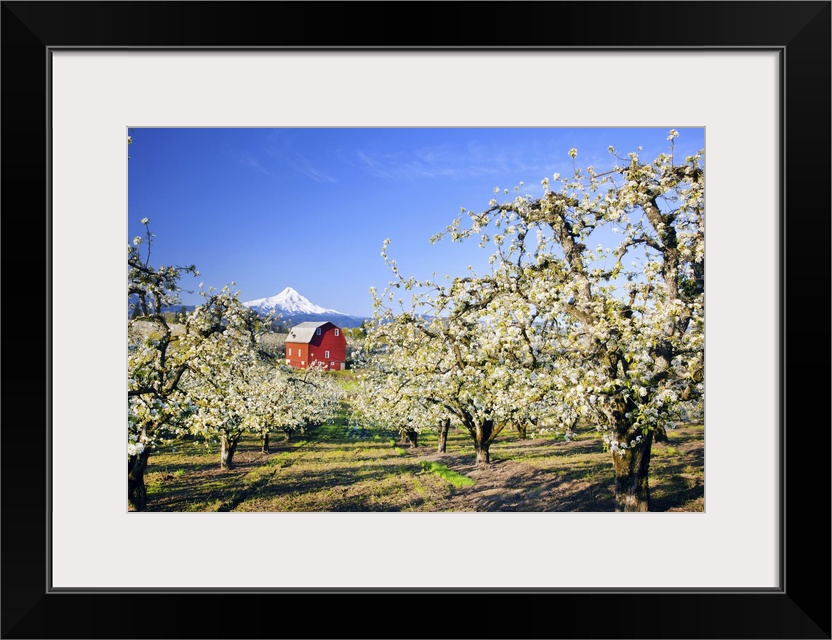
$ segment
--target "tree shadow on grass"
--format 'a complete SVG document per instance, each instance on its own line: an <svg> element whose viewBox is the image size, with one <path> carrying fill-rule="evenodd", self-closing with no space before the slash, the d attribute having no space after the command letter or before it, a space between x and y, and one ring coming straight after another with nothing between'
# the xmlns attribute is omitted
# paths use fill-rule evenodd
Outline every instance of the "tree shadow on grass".
<svg viewBox="0 0 832 640"><path fill-rule="evenodd" d="M593 433L569 442L549 438L497 440L492 447L492 464L477 468L473 448L467 436L449 444L449 452L440 455L432 444L411 448L400 442L345 439L346 449L329 440L322 442L298 439L290 443L274 442L271 454L264 454L250 441L238 452L236 469L221 472L216 465L203 463L191 466L179 477L164 476L166 485L151 495L149 511L227 510L259 511L376 512L420 511L425 512L471 511L540 512L551 511L614 512L612 465ZM671 443L655 445L650 480L653 511L700 511L704 492L704 450L701 433L671 432ZM455 488L447 481L422 469L421 462L434 461L476 481L474 486Z"/></svg>
<svg viewBox="0 0 832 640"><path fill-rule="evenodd" d="M415 474L420 472L419 464L400 459L390 459L369 465L365 465L358 469L354 465L346 464L339 465L325 464L308 466L320 466L319 470L308 468L305 462L303 474L275 476L274 481L263 487L259 495L263 500L294 493L299 494L311 494L337 488L347 488L360 483L377 482L392 476L399 476L409 473Z"/></svg>

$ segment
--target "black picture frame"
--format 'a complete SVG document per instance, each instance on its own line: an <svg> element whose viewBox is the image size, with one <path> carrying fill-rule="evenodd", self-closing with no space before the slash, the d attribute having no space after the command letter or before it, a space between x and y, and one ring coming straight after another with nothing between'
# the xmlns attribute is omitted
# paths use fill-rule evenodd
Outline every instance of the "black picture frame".
<svg viewBox="0 0 832 640"><path fill-rule="evenodd" d="M349 2L11 2L2 2L2 194L2 347L1 547L2 602L0 612L2 638L223 638L282 637L329 638L830 638L830 417L829 412L830 128L830 2L595 2L371 3ZM223 48L460 48L482 50L511 48L777 50L781 60L781 183L781 363L780 443L782 452L781 585L775 590L576 590L571 592L448 590L263 592L135 593L130 591L57 593L50 590L48 554L50 459L47 455L51 409L49 395L51 296L48 269L52 239L49 235L49 51L65 47L96 49L136 47L202 49ZM644 543L637 551L657 561L672 552L658 540ZM504 29L505 13L525 15L525 29Z"/></svg>

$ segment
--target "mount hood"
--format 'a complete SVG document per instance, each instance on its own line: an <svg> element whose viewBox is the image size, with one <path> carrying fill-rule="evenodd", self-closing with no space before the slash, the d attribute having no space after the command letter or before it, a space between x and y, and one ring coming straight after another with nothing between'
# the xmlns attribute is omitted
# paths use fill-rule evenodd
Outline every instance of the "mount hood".
<svg viewBox="0 0 832 640"><path fill-rule="evenodd" d="M243 305L263 315L270 313L280 314L282 321L287 321L293 325L308 321L330 321L341 327L358 327L366 318L347 314L315 304L291 287L287 287L282 291L274 296L243 302Z"/></svg>

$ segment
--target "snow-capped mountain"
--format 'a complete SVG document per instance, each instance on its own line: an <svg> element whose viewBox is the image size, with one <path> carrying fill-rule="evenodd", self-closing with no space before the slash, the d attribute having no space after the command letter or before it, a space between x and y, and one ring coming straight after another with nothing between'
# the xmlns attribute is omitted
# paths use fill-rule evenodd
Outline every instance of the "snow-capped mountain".
<svg viewBox="0 0 832 640"><path fill-rule="evenodd" d="M287 287L277 295L242 303L247 307L255 309L259 312L264 313L275 311L288 315L301 313L346 315L332 309L327 309L313 303L299 293L291 287Z"/></svg>
<svg viewBox="0 0 832 640"><path fill-rule="evenodd" d="M346 314L333 309L328 309L315 304L291 287L287 287L275 296L243 302L243 305L256 311L262 315L270 313L280 314L282 320L289 321L293 324L308 321L330 321L342 327L358 327L365 318Z"/></svg>

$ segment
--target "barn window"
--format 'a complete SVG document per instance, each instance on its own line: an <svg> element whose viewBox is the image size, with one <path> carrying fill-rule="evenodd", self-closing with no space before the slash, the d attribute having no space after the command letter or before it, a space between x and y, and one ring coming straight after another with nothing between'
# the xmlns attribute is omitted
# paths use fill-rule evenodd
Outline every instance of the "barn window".
<svg viewBox="0 0 832 640"><path fill-rule="evenodd" d="M336 365L334 364L336 363L332 362L330 363L331 367L333 367Z"/></svg>
<svg viewBox="0 0 832 640"><path fill-rule="evenodd" d="M292 354L292 348L290 348L292 347L288 348L288 356L291 356Z"/></svg>
<svg viewBox="0 0 832 640"><path fill-rule="evenodd" d="M325 358L329 358L330 356L330 352L331 351L327 350L325 352Z"/></svg>
<svg viewBox="0 0 832 640"><path fill-rule="evenodd" d="M336 337L339 336L339 329L336 328L334 332L334 334Z"/></svg>
<svg viewBox="0 0 832 640"><path fill-rule="evenodd" d="M316 335L321 335L321 328L317 328L316 333Z"/></svg>

